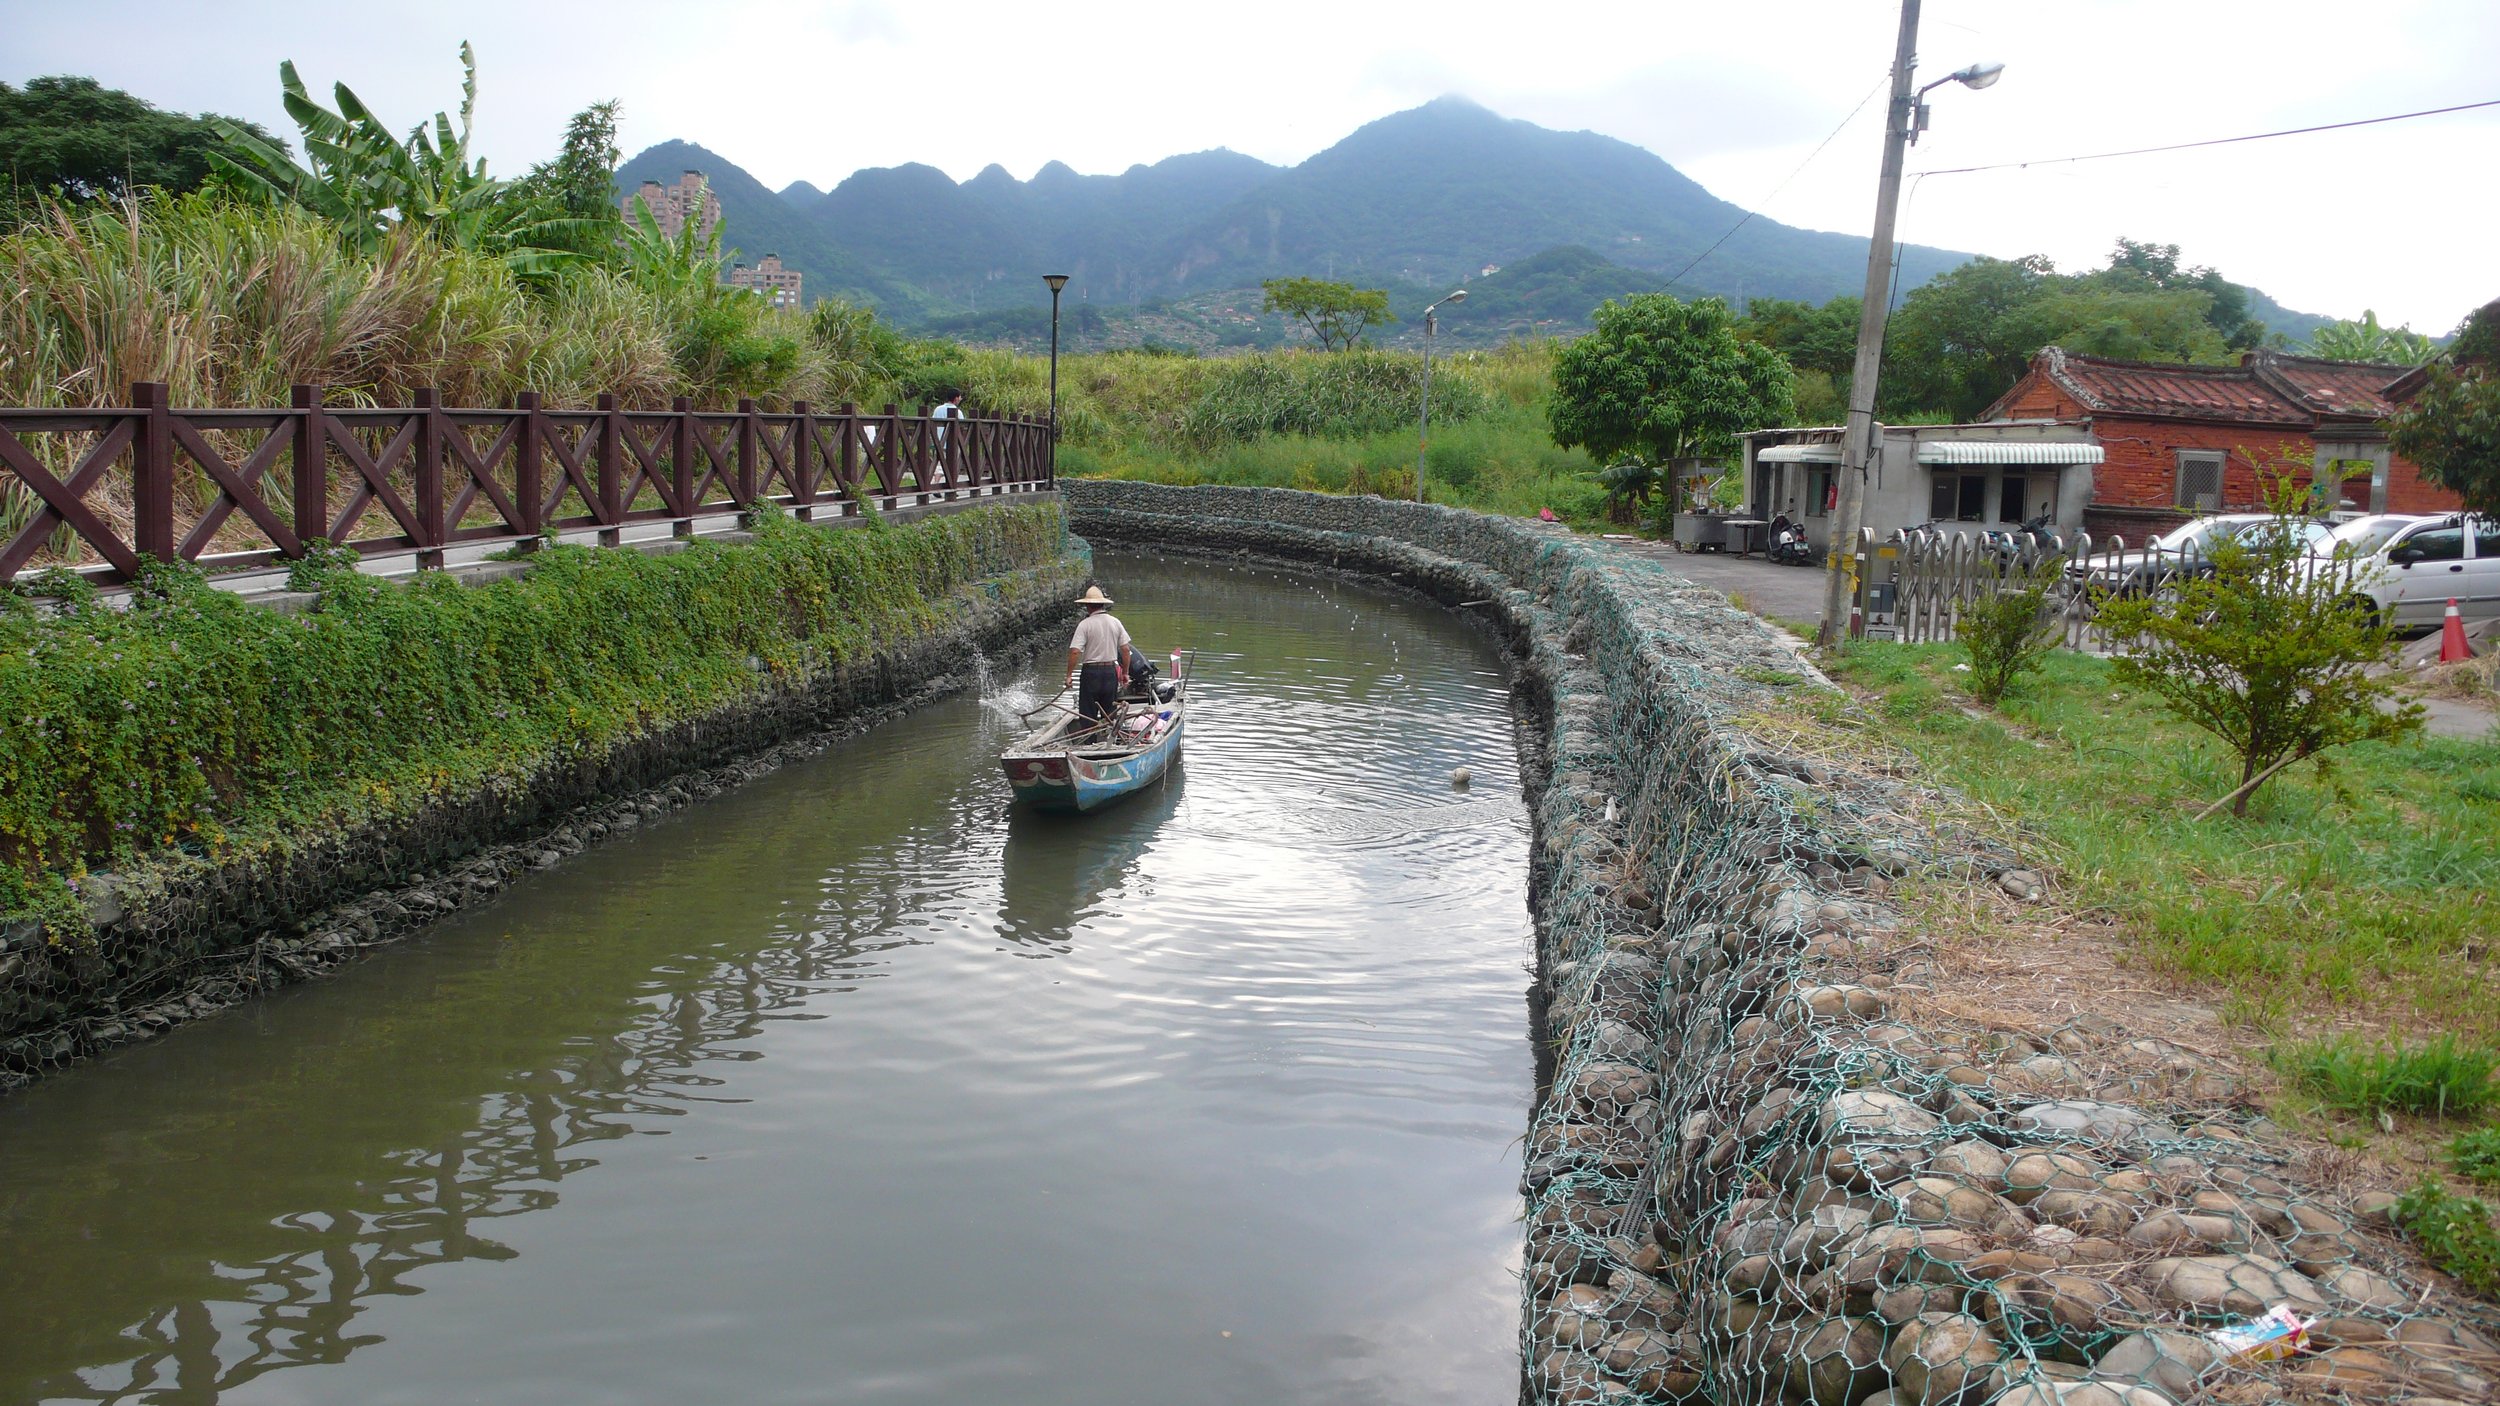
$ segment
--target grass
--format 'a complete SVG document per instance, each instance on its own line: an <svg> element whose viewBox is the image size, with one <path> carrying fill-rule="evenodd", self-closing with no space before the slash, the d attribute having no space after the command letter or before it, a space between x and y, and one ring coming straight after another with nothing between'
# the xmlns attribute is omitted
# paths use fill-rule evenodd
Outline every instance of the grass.
<svg viewBox="0 0 2500 1406"><path fill-rule="evenodd" d="M2429 737L2343 748L2331 774L2302 766L2274 780L2243 819L2191 820L2196 810L2232 789L2237 774L2219 747L2148 699L2115 688L2106 661L2060 651L2007 695L1998 714L1973 717L1953 665L1965 657L1957 646L1872 643L1848 647L1832 664L1837 678L1868 693L1895 738L1940 778L2019 826L2060 871L2061 888L2113 925L2142 964L2215 999L2224 1017L2281 1037L2360 1029L2386 1040L2453 1035L2460 1050L2487 1050L2500 1043L2500 786L2500 742Z"/></svg>
<svg viewBox="0 0 2500 1406"><path fill-rule="evenodd" d="M2472 1117L2500 1100L2500 1086L2492 1079L2500 1054L2461 1045L2453 1035L2444 1035L2417 1046L2377 1045L2366 1047L2346 1036L2304 1043L2278 1050L2275 1062L2292 1082L2317 1096L2330 1107L2346 1112L2368 1114L2390 1111L2437 1117Z"/></svg>

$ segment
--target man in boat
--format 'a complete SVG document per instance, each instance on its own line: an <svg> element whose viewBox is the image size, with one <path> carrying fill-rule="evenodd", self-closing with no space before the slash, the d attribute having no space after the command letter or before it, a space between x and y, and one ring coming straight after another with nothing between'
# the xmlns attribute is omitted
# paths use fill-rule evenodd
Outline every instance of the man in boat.
<svg viewBox="0 0 2500 1406"><path fill-rule="evenodd" d="M1096 585L1089 585L1078 602L1087 612L1077 627L1068 650L1068 668L1078 680L1080 713L1088 723L1098 726L1117 714L1117 701L1127 682L1126 656L1132 642L1124 626L1108 609L1114 602Z"/></svg>

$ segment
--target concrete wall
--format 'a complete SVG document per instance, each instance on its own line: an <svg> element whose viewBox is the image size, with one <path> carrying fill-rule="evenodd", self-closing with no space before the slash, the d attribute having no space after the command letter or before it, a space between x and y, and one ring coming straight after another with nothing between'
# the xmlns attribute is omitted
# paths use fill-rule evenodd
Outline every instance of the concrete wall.
<svg viewBox="0 0 2500 1406"><path fill-rule="evenodd" d="M1418 505L1277 491L1074 482L1063 486L1076 529L1100 539L1293 561L1384 578L1489 618L1509 642L1528 729L1523 770L1536 827L1528 900L1537 918L1540 968L1531 1001L1541 1094L1526 1148L1522 1363L1531 1402L1805 1403L1809 1406L2158 1406L2239 1377L2253 1400L2337 1376L2425 1399L2492 1399L2500 1349L2465 1325L2478 1311L2411 1276L2404 1252L2369 1222L2391 1202L2304 1186L2222 1068L2089 1013L2055 1028L2006 1029L1943 1021L1919 1000L1942 980L1890 895L1912 873L1939 892L2037 898L2044 882L1999 847L1922 821L1917 778L1862 768L1820 746L1837 700L1769 627L1649 562L1531 524ZM2188 1327L2248 1316L2279 1300L2317 1318L2320 1357L2264 1369L2224 1366Z"/></svg>

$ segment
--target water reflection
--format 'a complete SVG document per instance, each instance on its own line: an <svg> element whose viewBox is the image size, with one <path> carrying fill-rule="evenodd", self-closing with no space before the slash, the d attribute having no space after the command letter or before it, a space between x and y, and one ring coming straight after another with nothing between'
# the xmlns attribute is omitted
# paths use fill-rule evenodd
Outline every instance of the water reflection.
<svg viewBox="0 0 2500 1406"><path fill-rule="evenodd" d="M1280 576L1105 559L1141 641L1225 640L1201 656L1223 705L1193 716L1187 762L1159 789L1091 817L1008 816L995 754L1016 723L971 702L935 707L566 864L341 974L71 1072L0 1106L0 1402L574 1401L579 1400L1498 1401L1514 1383L1515 1144L1529 1091L1519 1014L1525 852L1499 676L1481 644L1445 618L1359 591ZM1441 778L1463 761L1481 781L1456 799Z"/></svg>
<svg viewBox="0 0 2500 1406"><path fill-rule="evenodd" d="M1006 838L1000 853L1001 890L996 935L1026 957L1045 958L1068 954L1074 931L1106 911L1106 897L1125 889L1166 820L1181 811L1187 786L1186 765L1176 762L1155 787L1090 816L1067 816L1014 807L1009 814Z"/></svg>

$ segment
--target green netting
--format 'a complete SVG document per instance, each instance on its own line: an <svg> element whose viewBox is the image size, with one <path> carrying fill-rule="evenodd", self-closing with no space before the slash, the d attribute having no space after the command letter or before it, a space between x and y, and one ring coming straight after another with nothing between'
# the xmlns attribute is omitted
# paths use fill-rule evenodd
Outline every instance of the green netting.
<svg viewBox="0 0 2500 1406"><path fill-rule="evenodd" d="M1551 1070L1526 1146L1522 1345L1531 1402L1711 1402L1875 1406L1986 1402L2134 1406L2198 1399L2500 1400L2494 1311L2424 1282L2384 1224L2384 1199L2348 1193L2297 1167L2214 1062L2088 1012L2049 1030L1904 1023L1894 1011L1939 977L1884 896L1904 873L2033 892L2013 854L1921 819L1938 807L1893 771L1800 754L1763 723L1823 684L1761 624L1648 563L1532 526L1409 505L1272 492L1083 483L1069 493L1080 528L1105 535L1286 556L1372 571L1498 613L1524 658L1519 691L1543 717L1528 768L1538 824L1532 891L1543 945L1541 1059ZM2306 1323L2305 1352L2282 1360L2211 1335L2282 1304Z"/></svg>

